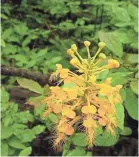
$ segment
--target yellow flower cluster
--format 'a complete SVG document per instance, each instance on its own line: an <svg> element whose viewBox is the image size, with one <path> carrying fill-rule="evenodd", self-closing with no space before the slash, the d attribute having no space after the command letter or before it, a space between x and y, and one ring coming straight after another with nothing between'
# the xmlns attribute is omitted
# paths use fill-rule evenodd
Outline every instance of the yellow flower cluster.
<svg viewBox="0 0 139 157"><path fill-rule="evenodd" d="M72 47L66 51L72 58L70 62L81 74L77 75L68 69L64 68L59 64L56 65L57 69L54 75L59 75L60 78L59 83L63 82L66 86L66 84L73 85L70 87L61 87L57 86L53 87L50 87L51 91L50 95L43 100L48 106L47 110L42 114L43 118L45 118L51 113L56 114L59 120L55 125L55 130L54 147L58 147L65 142L68 136L72 136L78 128L82 128L81 131L85 133L87 137L88 143L89 148L94 144L96 129L101 126L113 135L115 135L115 129L117 126L116 112L115 105L122 102L121 96L120 96L119 92L123 85L118 85L114 87L111 86L111 78L107 78L103 83L98 81L97 80L97 75L103 71L107 69L118 68L120 65L118 61L113 59L107 59L106 55L99 52L107 45L103 42L98 43L98 49L95 55L92 58L88 47L92 44L88 41L85 41L84 44L87 50L88 55L87 59L82 58L78 51L78 49L75 44L71 46ZM106 59L107 64L100 64Z"/></svg>

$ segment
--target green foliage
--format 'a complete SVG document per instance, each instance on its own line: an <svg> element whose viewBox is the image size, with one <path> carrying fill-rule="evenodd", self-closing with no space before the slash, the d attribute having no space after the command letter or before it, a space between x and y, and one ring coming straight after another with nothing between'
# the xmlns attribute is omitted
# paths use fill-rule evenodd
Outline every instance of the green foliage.
<svg viewBox="0 0 139 157"><path fill-rule="evenodd" d="M109 48L115 56L121 57L127 52L129 48L137 49L137 43L135 43L135 37L137 40L137 6L131 1L126 2L122 2L118 0L114 1L107 0L101 1L85 1L81 2L80 0L75 1L71 0L72 1L63 0L59 2L55 0L53 0L50 2L38 0L37 2L22 0L21 6L17 8L13 5L6 3L3 4L2 9L2 15L3 21L2 25L3 29L2 36L2 64L10 64L10 60L13 59L16 67L30 68L35 70L39 70L45 73L49 70L55 70L55 63L60 63L67 67L68 67L67 60L67 56L65 52L68 47L76 41L80 43L82 39L83 40L91 40L94 42L94 46L96 46L97 40L104 40ZM127 45L128 43L128 49L124 50ZM14 14L14 9L16 8L16 14ZM83 47L80 51L84 53ZM98 31L100 31L98 36ZM52 17L50 21L50 17Z"/></svg>
<svg viewBox="0 0 139 157"><path fill-rule="evenodd" d="M115 130L115 135L113 135L110 133L106 131L105 131L101 134L96 137L95 144L97 146L110 146L114 145L118 142L119 136L119 134L117 130Z"/></svg>
<svg viewBox="0 0 139 157"><path fill-rule="evenodd" d="M124 127L124 128L120 134L124 136L128 136L132 134L132 129L128 127Z"/></svg>
<svg viewBox="0 0 139 157"><path fill-rule="evenodd" d="M66 156L85 156L86 154L86 152L84 148L80 147L76 147L76 148L67 152Z"/></svg>
<svg viewBox="0 0 139 157"><path fill-rule="evenodd" d="M32 80L26 79L22 79L18 78L17 81L20 86L24 88L29 89L29 90L39 94L43 94L43 88L36 82Z"/></svg>
<svg viewBox="0 0 139 157"><path fill-rule="evenodd" d="M128 113L133 119L138 120L138 101L137 96L133 93L131 89L126 89L126 94L125 107Z"/></svg>
<svg viewBox="0 0 139 157"><path fill-rule="evenodd" d="M31 154L32 150L32 148L31 147L27 147L21 151L19 155L20 156L27 156Z"/></svg>
<svg viewBox="0 0 139 157"><path fill-rule="evenodd" d="M1 135L2 143L2 156L18 156L30 155L32 150L32 148L27 146L31 145L32 140L39 134L44 131L45 127L46 126L40 125L39 125L29 129L27 125L28 122L33 122L34 120L34 118L32 114L28 111L19 111L18 106L18 105L14 103L9 101L9 96L5 89L3 87L2 89L2 111L1 115L2 115L1 129L2 133Z"/></svg>
<svg viewBox="0 0 139 157"><path fill-rule="evenodd" d="M123 50L122 43L116 38L112 32L104 33L106 32L99 32L99 36L100 40L105 42L107 46L116 56L121 57L123 56Z"/></svg>
<svg viewBox="0 0 139 157"><path fill-rule="evenodd" d="M116 113L117 123L118 127L122 130L124 129L124 108L122 104L116 104Z"/></svg>
<svg viewBox="0 0 139 157"><path fill-rule="evenodd" d="M75 133L72 137L71 139L73 144L79 146L87 146L87 142L86 135L83 133Z"/></svg>

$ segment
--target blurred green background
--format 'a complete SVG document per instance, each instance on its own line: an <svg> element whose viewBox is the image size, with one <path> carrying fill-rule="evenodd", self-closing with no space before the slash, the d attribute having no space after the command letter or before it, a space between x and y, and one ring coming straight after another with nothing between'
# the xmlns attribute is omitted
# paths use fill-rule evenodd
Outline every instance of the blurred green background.
<svg viewBox="0 0 139 157"><path fill-rule="evenodd" d="M15 1L5 0L2 5L2 12L1 16L2 20L2 64L17 67L38 70L42 71L44 73L55 70L55 64L60 63L67 67L71 67L68 63L69 56L67 55L66 51L70 46L71 44L75 43L79 46L81 54L85 56L86 52L83 43L84 40L88 40L92 42L92 53L96 53L95 52L97 48L97 44L100 40L106 42L108 48L104 50L106 54L118 57L120 61L126 64L132 64L137 63L137 52L138 44L137 35L138 31L137 14L137 0L93 0L69 0L50 0L52 1L44 0L21 0Z"/></svg>

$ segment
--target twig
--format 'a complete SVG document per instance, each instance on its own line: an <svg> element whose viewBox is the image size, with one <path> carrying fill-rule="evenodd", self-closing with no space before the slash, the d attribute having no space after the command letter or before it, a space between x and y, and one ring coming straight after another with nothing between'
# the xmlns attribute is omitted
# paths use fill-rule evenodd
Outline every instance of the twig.
<svg viewBox="0 0 139 157"><path fill-rule="evenodd" d="M47 84L49 84L49 82L50 74L46 74L46 75L36 71L28 70L24 69L20 69L9 67L2 65L1 68L1 74L7 76L14 76L21 77L33 80L39 83L39 84L43 86Z"/></svg>

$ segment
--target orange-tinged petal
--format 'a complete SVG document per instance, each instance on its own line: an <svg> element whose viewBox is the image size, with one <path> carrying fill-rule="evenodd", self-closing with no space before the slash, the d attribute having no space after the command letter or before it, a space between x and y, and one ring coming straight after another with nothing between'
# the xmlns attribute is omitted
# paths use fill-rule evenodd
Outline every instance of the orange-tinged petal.
<svg viewBox="0 0 139 157"><path fill-rule="evenodd" d="M64 133L67 135L73 135L74 131L74 128L71 126L67 126L65 129Z"/></svg>
<svg viewBox="0 0 139 157"><path fill-rule="evenodd" d="M101 118L99 118L99 121L98 121L101 126L105 126L107 123L107 121L105 119Z"/></svg>
<svg viewBox="0 0 139 157"><path fill-rule="evenodd" d="M62 105L60 104L55 104L52 109L54 113L61 113L62 111Z"/></svg>
<svg viewBox="0 0 139 157"><path fill-rule="evenodd" d="M65 89L67 94L69 98L69 99L73 99L77 98L77 94L78 92L77 88L75 89Z"/></svg>
<svg viewBox="0 0 139 157"><path fill-rule="evenodd" d="M57 94L63 90L58 86L54 86L56 87L50 87L50 88L52 92L53 93Z"/></svg>
<svg viewBox="0 0 139 157"><path fill-rule="evenodd" d="M64 78L68 77L68 75L69 69L61 69L60 74L60 78Z"/></svg>
<svg viewBox="0 0 139 157"><path fill-rule="evenodd" d="M64 79L64 83L71 83L73 81L73 77L69 76Z"/></svg>
<svg viewBox="0 0 139 157"><path fill-rule="evenodd" d="M106 112L106 110L102 108L98 109L98 112L100 116L104 116Z"/></svg>

